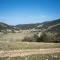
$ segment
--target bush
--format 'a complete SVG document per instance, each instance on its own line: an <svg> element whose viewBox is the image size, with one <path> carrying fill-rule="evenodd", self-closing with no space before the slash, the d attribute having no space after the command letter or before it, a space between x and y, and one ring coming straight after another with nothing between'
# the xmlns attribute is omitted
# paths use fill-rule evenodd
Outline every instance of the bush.
<svg viewBox="0 0 60 60"><path fill-rule="evenodd" d="M50 42L48 43L52 42L56 43L60 42L60 33L50 32L42 32L40 36L40 38L37 34L33 34L35 35L28 37L30 36L25 36L23 40L21 41L32 42Z"/></svg>
<svg viewBox="0 0 60 60"><path fill-rule="evenodd" d="M45 36L44 37L45 40L43 41L48 42L56 42L54 43L60 42L60 33L52 32L46 32L45 34L47 35Z"/></svg>
<svg viewBox="0 0 60 60"><path fill-rule="evenodd" d="M37 38L37 42L45 42L47 40L47 36L46 33L42 32L40 36L40 37Z"/></svg>
<svg viewBox="0 0 60 60"><path fill-rule="evenodd" d="M21 41L32 42L36 42L38 38L39 37L35 34L32 36L25 36L23 40Z"/></svg>

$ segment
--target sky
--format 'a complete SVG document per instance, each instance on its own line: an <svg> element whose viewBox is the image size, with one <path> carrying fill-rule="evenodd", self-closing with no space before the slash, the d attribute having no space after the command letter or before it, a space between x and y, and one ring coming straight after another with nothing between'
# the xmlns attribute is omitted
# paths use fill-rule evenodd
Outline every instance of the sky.
<svg viewBox="0 0 60 60"><path fill-rule="evenodd" d="M0 22L3 22L11 25L24 24L35 23L39 23L52 20L57 19L59 19L60 17L60 0L0 0Z"/></svg>

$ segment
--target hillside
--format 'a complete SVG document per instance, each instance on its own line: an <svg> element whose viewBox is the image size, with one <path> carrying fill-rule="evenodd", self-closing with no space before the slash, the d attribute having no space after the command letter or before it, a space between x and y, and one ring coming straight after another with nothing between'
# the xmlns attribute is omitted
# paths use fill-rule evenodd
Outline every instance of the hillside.
<svg viewBox="0 0 60 60"><path fill-rule="evenodd" d="M25 30L28 29L34 29L32 28L39 29L47 29L49 27L60 23L60 19L56 19L56 20L44 22L43 23L39 23L29 24L21 24L14 26L9 25L5 23L0 22L0 30L5 29L12 29L12 28ZM55 27L58 28L60 26L56 27L58 26ZM41 27L41 25L42 25L42 26Z"/></svg>
<svg viewBox="0 0 60 60"><path fill-rule="evenodd" d="M39 42L60 42L60 19L56 19L56 20L49 21L41 23L32 24L28 24L18 25L16 26L20 28L18 29L23 29L21 28L26 29L34 29L32 28L37 29L37 33L39 28L40 29L39 34L41 32L43 33L38 36L41 36L37 38L36 41ZM26 39L23 39L28 41L29 38L27 36ZM30 41L33 41L33 38L31 36L32 40ZM36 35L35 37L37 37Z"/></svg>
<svg viewBox="0 0 60 60"><path fill-rule="evenodd" d="M7 23L0 22L0 30L1 30L11 29L9 30L14 29L14 26L6 24Z"/></svg>
<svg viewBox="0 0 60 60"><path fill-rule="evenodd" d="M28 29L32 29L36 27L42 23L36 23L34 24L22 24L16 25L16 28L24 30Z"/></svg>
<svg viewBox="0 0 60 60"><path fill-rule="evenodd" d="M1 30L9 28L9 25L8 25L4 23L0 22L0 30Z"/></svg>
<svg viewBox="0 0 60 60"><path fill-rule="evenodd" d="M44 24L43 27L44 28L48 28L50 26L57 25L55 24L60 24L60 19L56 19L56 20L45 22L41 23Z"/></svg>
<svg viewBox="0 0 60 60"><path fill-rule="evenodd" d="M12 35L14 36L14 34L12 32L18 31L19 33L17 33L18 35L15 35L15 37L14 38L18 39L18 37L20 37L22 35L23 36L23 35L26 35L26 38L22 37L24 38L23 41L28 41L29 40L29 42L31 41L32 42L32 41L35 41L35 42L60 42L60 19L54 20L53 21L43 22L43 23L36 23L36 24L22 24L22 25L16 25L16 26L13 26L0 22L0 32L2 30L6 31L8 33L10 32L12 34L11 36L9 35L9 37L12 37ZM34 32L33 29L36 29L37 31ZM27 31L28 29L31 29L31 30L29 30L29 33ZM37 33L36 35L34 35L35 33ZM30 37L27 36L31 35ZM22 29L22 31L19 30ZM9 29L9 31L7 31ZM32 32L31 32L32 29ZM23 32L25 32L23 33ZM7 35L8 36L8 34ZM31 35L31 34L33 34ZM40 30L40 31L39 30ZM11 32L10 32L11 31ZM38 33L37 32L38 32ZM37 34L38 34L38 35ZM32 36L33 35L33 36Z"/></svg>
<svg viewBox="0 0 60 60"><path fill-rule="evenodd" d="M42 36L41 36L39 41L48 42L58 42L59 44L60 40L60 19L55 20L51 21L50 21L43 24L42 29Z"/></svg>
<svg viewBox="0 0 60 60"><path fill-rule="evenodd" d="M41 23L29 24L22 24L16 25L16 28L21 29L26 29L24 30L29 29L34 29L32 28L39 29L47 29L49 27L60 23L60 19L55 19L57 20L49 21ZM39 25L40 27L38 27ZM41 26L41 25L42 25L43 26Z"/></svg>

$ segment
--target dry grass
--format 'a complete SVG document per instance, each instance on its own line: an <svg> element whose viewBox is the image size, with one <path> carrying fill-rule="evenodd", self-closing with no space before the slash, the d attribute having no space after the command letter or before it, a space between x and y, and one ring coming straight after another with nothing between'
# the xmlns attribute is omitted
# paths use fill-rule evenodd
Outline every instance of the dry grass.
<svg viewBox="0 0 60 60"><path fill-rule="evenodd" d="M21 41L24 37L25 36L30 36L34 34L35 33L25 32L26 33L23 32L21 33L11 33L3 35L0 36L0 50L13 50L26 49L34 49L47 48L60 48L60 43L49 43L35 42L21 42Z"/></svg>
<svg viewBox="0 0 60 60"><path fill-rule="evenodd" d="M57 53L53 54L38 54L29 56L21 57L17 56L19 57L0 57L0 60L60 60L60 53Z"/></svg>
<svg viewBox="0 0 60 60"><path fill-rule="evenodd" d="M4 34L0 35L0 41L20 41L26 36L30 36L34 34L35 33L25 32L26 33L22 32L20 33L12 33Z"/></svg>
<svg viewBox="0 0 60 60"><path fill-rule="evenodd" d="M31 42L0 42L0 50L14 50L27 49L36 49L49 48L60 48L60 43L43 43Z"/></svg>

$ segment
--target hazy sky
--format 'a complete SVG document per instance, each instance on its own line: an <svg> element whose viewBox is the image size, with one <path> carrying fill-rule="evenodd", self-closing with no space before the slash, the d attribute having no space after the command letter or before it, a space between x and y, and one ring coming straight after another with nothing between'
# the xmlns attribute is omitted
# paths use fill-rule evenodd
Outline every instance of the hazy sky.
<svg viewBox="0 0 60 60"><path fill-rule="evenodd" d="M60 18L60 0L0 0L0 22L3 22L14 25L17 24L21 24L32 23L36 23L39 22L37 23L41 22L51 20Z"/></svg>

